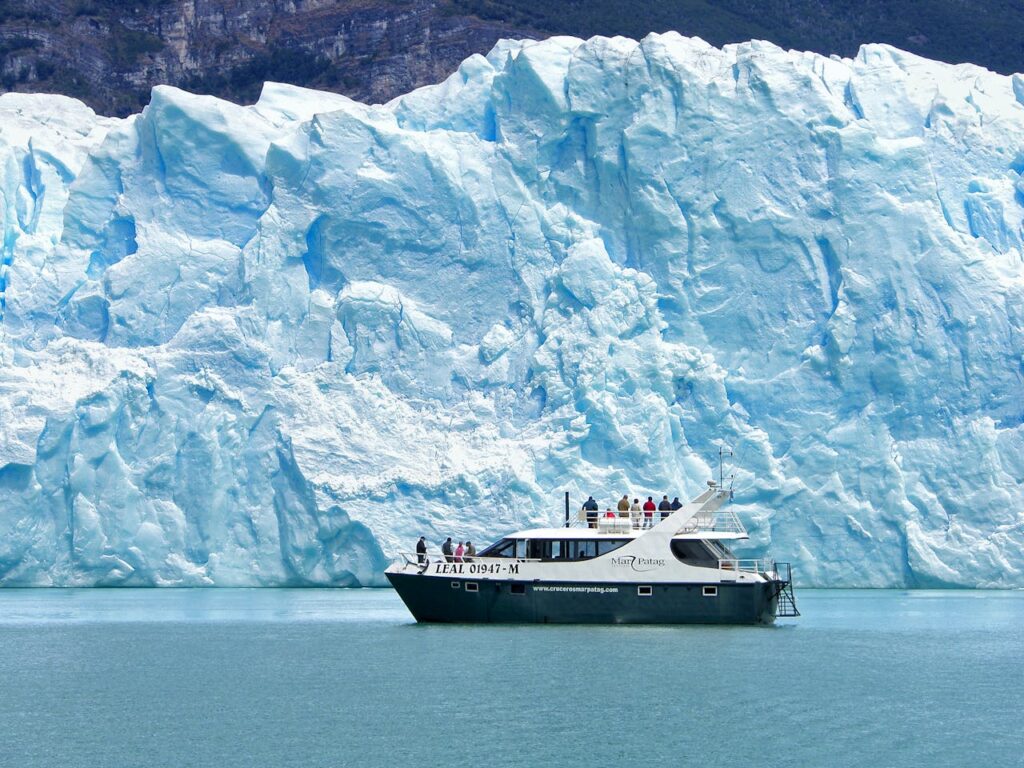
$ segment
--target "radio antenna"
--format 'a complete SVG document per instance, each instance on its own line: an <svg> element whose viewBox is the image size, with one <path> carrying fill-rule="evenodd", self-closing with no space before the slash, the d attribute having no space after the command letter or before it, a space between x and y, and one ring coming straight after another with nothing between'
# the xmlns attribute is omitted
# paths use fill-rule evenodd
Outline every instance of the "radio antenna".
<svg viewBox="0 0 1024 768"><path fill-rule="evenodd" d="M719 451L720 468L719 479L719 487L720 489L724 488L724 459L726 456L731 457L733 456L733 450L727 450L722 446L720 446Z"/></svg>

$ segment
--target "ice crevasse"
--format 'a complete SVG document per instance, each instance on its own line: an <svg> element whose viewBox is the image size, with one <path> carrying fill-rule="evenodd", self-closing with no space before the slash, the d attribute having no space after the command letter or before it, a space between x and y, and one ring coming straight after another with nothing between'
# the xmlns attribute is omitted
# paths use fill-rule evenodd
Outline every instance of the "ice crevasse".
<svg viewBox="0 0 1024 768"><path fill-rule="evenodd" d="M1024 78L933 62L884 46L865 46L853 60L787 51L760 41L724 47L669 34L644 38L502 42L487 56L472 56L447 80L378 106L274 83L248 108L162 86L140 115L105 119L68 97L0 95L0 585L375 585L389 559L422 535L484 541L511 529L558 522L562 490L611 502L622 493L692 495L711 477L720 443L735 451L736 510L752 529L751 547L793 561L800 585L1024 587Z"/></svg>

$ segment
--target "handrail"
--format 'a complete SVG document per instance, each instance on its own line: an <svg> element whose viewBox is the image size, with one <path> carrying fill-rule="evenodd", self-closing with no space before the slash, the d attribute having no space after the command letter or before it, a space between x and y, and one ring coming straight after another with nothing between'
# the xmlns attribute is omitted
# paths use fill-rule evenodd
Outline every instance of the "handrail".
<svg viewBox="0 0 1024 768"><path fill-rule="evenodd" d="M754 559L724 558L718 560L718 566L720 570L761 574L771 577L776 575L776 568L774 560L768 559Z"/></svg>
<svg viewBox="0 0 1024 768"><path fill-rule="evenodd" d="M648 518L644 512L630 511L628 516L621 512L613 512L613 516L609 517L607 511L592 512L592 516L588 519L586 511L581 510L575 520L571 521L570 527L596 529L600 532L611 533L623 533L632 530L642 530L656 525L676 510L669 512L659 510L653 511ZM693 517L683 525L678 533L693 533L704 532L744 534L748 533L735 513L731 509Z"/></svg>
<svg viewBox="0 0 1024 768"><path fill-rule="evenodd" d="M709 515L699 515L691 518L683 528L681 532L691 533L698 532L717 532L747 534L746 530L739 518L732 509L717 511Z"/></svg>
<svg viewBox="0 0 1024 768"><path fill-rule="evenodd" d="M574 528L583 528L596 529L600 532L609 533L624 533L633 530L640 530L645 527L643 513L632 513L628 516L618 512L613 512L613 516L609 517L606 512L597 512L596 517L586 518L586 511L580 511L576 519L571 521L569 527ZM656 512L651 518L647 518L647 527L651 527L661 521L660 513Z"/></svg>
<svg viewBox="0 0 1024 768"><path fill-rule="evenodd" d="M718 566L720 570L735 572L754 573L762 575L773 581L791 581L791 568L789 563L779 563L772 559L763 558L755 559L724 558L718 560Z"/></svg>

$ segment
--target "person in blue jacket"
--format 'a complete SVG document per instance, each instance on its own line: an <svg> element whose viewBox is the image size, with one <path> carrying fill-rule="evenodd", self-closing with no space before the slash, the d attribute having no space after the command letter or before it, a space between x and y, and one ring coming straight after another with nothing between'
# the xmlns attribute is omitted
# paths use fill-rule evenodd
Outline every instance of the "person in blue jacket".
<svg viewBox="0 0 1024 768"><path fill-rule="evenodd" d="M659 502L658 509L660 513L660 517L662 520L666 519L669 515L672 509L671 504L668 499L667 495L664 495L662 500Z"/></svg>

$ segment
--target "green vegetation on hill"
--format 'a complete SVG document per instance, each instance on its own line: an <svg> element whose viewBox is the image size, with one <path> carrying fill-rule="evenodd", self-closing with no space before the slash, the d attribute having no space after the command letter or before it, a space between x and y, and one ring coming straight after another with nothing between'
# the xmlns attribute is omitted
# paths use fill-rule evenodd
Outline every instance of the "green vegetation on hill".
<svg viewBox="0 0 1024 768"><path fill-rule="evenodd" d="M143 54L159 52L163 47L163 42L160 38L148 33L131 29L116 23L111 29L111 33L107 40L110 57L115 65L122 68L126 68L133 64Z"/></svg>
<svg viewBox="0 0 1024 768"><path fill-rule="evenodd" d="M215 72L189 79L183 86L190 91L201 93L213 93L242 102L252 102L258 98L264 82L269 81L282 82L310 86L330 86L334 84L332 63L328 58L311 54L301 49L274 48L270 52L258 54L248 61L222 72Z"/></svg>

